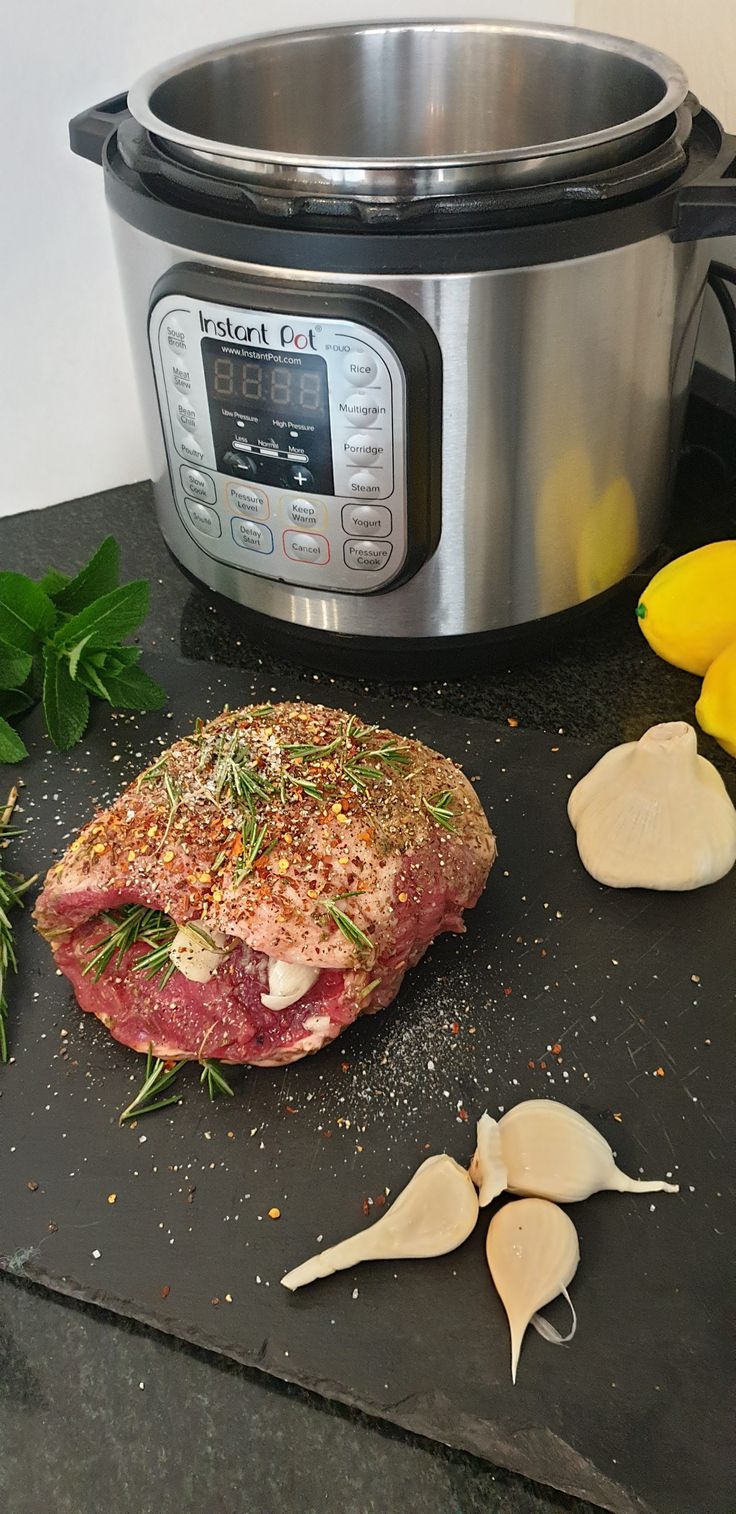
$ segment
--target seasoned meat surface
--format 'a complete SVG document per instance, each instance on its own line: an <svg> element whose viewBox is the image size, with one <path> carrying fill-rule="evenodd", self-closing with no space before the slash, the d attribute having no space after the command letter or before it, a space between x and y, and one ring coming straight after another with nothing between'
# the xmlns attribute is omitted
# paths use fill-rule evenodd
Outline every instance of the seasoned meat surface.
<svg viewBox="0 0 736 1514"><path fill-rule="evenodd" d="M168 748L109 808L91 821L50 871L36 907L36 919L84 1009L95 1012L123 1043L167 1057L216 1057L230 1062L280 1063L319 1049L361 1013L375 1011L393 1000L404 975L441 931L463 931L462 912L477 901L495 854L494 839L474 790L454 763L418 742L366 724L342 711L298 703L229 710ZM136 939L99 968L94 955L132 904L162 912L171 921L226 941L217 971L205 982L192 982L178 970L153 974L135 967L151 945ZM269 959L313 967L315 980L296 1001L281 1009L266 1008Z"/></svg>

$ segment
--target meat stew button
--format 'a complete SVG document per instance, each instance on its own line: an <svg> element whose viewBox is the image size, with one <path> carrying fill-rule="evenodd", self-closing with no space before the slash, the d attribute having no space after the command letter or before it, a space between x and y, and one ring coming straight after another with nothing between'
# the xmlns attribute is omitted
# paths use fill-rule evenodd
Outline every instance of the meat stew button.
<svg viewBox="0 0 736 1514"><path fill-rule="evenodd" d="M330 549L328 540L323 535L287 530L283 532L283 547L286 557L297 562L317 565L329 562L330 556Z"/></svg>
<svg viewBox="0 0 736 1514"><path fill-rule="evenodd" d="M365 541L351 540L344 544L344 557L347 567L354 570L377 571L385 567L389 560L392 552L392 543L385 541Z"/></svg>

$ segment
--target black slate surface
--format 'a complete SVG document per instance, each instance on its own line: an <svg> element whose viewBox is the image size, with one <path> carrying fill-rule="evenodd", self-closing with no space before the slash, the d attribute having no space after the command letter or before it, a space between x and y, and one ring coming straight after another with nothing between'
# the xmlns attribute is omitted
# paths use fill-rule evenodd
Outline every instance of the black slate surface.
<svg viewBox="0 0 736 1514"><path fill-rule="evenodd" d="M442 942L409 982L396 1009L356 1027L322 1057L277 1073L245 1072L235 1101L208 1106L190 1079L183 1107L119 1133L114 1114L129 1097L132 1057L71 1010L64 984L50 976L44 946L23 933L18 1060L4 1084L2 1121L16 1148L3 1166L0 1247L8 1267L454 1444L461 1445L615 1509L728 1509L727 1471L713 1454L726 1387L721 1306L725 1255L721 1160L728 1112L728 1018L733 1012L732 951L733 879L697 895L665 898L604 893L578 867L563 810L570 778L585 770L595 754L542 736L447 722L383 703L385 718L438 744L482 776L479 787L502 840L502 858L465 942ZM508 1385L506 1328L484 1272L481 1228L461 1252L439 1261L344 1274L292 1299L277 1286L283 1267L363 1222L361 1200L400 1187L429 1144L464 1158L473 1145L463 1116L541 1093L562 1097L596 1119L631 1171L674 1172L685 1187L681 1196L602 1196L573 1211L584 1258L574 1291L582 1326L572 1349L559 1353L534 1338L527 1344L516 1391ZM145 759L157 722L98 721L87 755L38 760L25 768L33 855L48 848ZM164 672L177 716L160 724L168 740L195 712L270 693L270 681L181 667ZM277 1225L264 1218L272 1203L283 1209ZM559 1040L562 1064L546 1050Z"/></svg>

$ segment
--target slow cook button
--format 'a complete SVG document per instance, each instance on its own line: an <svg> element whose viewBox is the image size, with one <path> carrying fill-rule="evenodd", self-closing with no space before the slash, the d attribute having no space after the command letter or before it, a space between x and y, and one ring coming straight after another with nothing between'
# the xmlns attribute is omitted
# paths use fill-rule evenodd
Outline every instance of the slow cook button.
<svg viewBox="0 0 736 1514"><path fill-rule="evenodd" d="M220 519L216 511L200 501L186 498L185 503L188 514L193 526L202 534L212 537L220 537L222 533Z"/></svg>
<svg viewBox="0 0 736 1514"><path fill-rule="evenodd" d="M383 568L388 562L392 553L392 543L383 541L362 541L352 540L344 543L344 556L346 564L352 570L377 571Z"/></svg>
<svg viewBox="0 0 736 1514"><path fill-rule="evenodd" d="M357 387L371 384L378 375L378 365L372 353L363 349L355 349L343 360L343 372L348 381L353 385Z"/></svg>
<svg viewBox="0 0 736 1514"><path fill-rule="evenodd" d="M370 537L389 537L392 527L392 516L389 508L382 505L349 505L344 506L342 510L342 526L347 535Z"/></svg>
<svg viewBox="0 0 736 1514"><path fill-rule="evenodd" d="M216 489L214 481L208 474L186 465L180 465L180 475L182 484L186 493L196 499L212 504L216 502Z"/></svg>
<svg viewBox="0 0 736 1514"><path fill-rule="evenodd" d="M368 470L362 469L350 475L348 481L348 488L347 492L364 497L376 496L380 494L381 486L380 482L376 475Z"/></svg>
<svg viewBox="0 0 736 1514"><path fill-rule="evenodd" d="M360 432L351 436L344 444L344 450L346 461L359 464L370 464L379 461L385 450L383 443L380 438L380 433Z"/></svg>
<svg viewBox="0 0 736 1514"><path fill-rule="evenodd" d="M356 391L337 402L338 417L347 424L352 424L364 427L375 425L379 422L385 423L389 407L382 401L380 390L373 392Z"/></svg>
<svg viewBox="0 0 736 1514"><path fill-rule="evenodd" d="M177 414L181 425L190 430L194 430L196 426L197 420L196 412L193 405L187 399L182 399L177 402Z"/></svg>
<svg viewBox="0 0 736 1514"><path fill-rule="evenodd" d="M306 498L295 498L289 500L286 506L286 517L293 526L309 531L313 531L326 524L326 514L324 506Z"/></svg>
<svg viewBox="0 0 736 1514"><path fill-rule="evenodd" d="M231 522L231 528L234 541L239 547L262 554L269 554L273 552L274 545L272 533L267 526L239 518L233 518Z"/></svg>
<svg viewBox="0 0 736 1514"><path fill-rule="evenodd" d="M252 519L265 520L269 518L270 510L267 498L258 490L245 484L238 484L234 483L227 486L227 497L230 504L244 515Z"/></svg>
<svg viewBox="0 0 736 1514"><path fill-rule="evenodd" d="M201 463L204 459L204 452L202 447L196 438L185 432L180 432L176 438L175 443L178 452L182 456L192 462Z"/></svg>
<svg viewBox="0 0 736 1514"><path fill-rule="evenodd" d="M317 565L329 562L330 556L330 549L328 540L320 535L302 533L286 529L283 534L283 548L286 557L297 562Z"/></svg>

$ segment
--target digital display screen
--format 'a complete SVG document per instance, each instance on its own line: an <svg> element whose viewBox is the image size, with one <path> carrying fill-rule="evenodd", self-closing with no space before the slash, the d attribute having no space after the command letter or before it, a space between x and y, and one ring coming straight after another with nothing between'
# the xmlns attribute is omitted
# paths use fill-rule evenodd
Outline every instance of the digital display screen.
<svg viewBox="0 0 736 1514"><path fill-rule="evenodd" d="M270 351L251 346L236 348L232 343L205 337L201 344L202 355L218 470L239 477L302 492L310 490L327 495L333 493L333 477L327 363L318 353Z"/></svg>
<svg viewBox="0 0 736 1514"><path fill-rule="evenodd" d="M296 419L306 418L314 420L327 413L327 382L324 362L318 358L316 367L307 366L309 359L301 359L299 367L293 367L272 361L222 355L211 358L211 391L214 398L282 412L287 411Z"/></svg>

